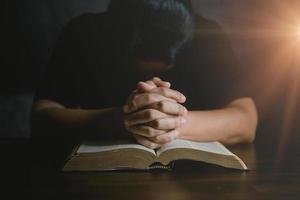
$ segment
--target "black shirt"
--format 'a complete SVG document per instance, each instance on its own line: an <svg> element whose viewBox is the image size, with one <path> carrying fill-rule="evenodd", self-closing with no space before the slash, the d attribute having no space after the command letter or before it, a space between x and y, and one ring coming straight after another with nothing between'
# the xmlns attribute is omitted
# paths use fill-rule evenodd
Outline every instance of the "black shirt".
<svg viewBox="0 0 300 200"><path fill-rule="evenodd" d="M36 99L48 99L56 101L70 108L83 108L87 109L98 108L105 108L118 106L122 106L129 95L136 87L137 82L141 80L146 80L152 77L141 77L137 74L123 61L122 54L126 55L126 49L121 49L122 39L122 35L117 31L112 29L105 13L100 14L85 14L74 19L68 24L64 28L56 44L43 80L36 94ZM176 57L175 66L168 71L153 75L161 77L164 80L171 82L173 88L183 93L187 98L186 107L191 110L199 109L203 110L221 107L233 100L244 95L235 87L239 84L241 77L241 70L236 61L229 41L225 34L216 23L210 21L198 16L196 19L196 27L194 32L192 41L181 50Z"/></svg>

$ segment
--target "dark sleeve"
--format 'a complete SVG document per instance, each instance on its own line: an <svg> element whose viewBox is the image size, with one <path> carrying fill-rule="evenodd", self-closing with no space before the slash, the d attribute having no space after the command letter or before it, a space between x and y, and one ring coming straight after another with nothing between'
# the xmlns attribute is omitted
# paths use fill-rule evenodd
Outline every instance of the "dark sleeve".
<svg viewBox="0 0 300 200"><path fill-rule="evenodd" d="M205 108L211 109L223 107L230 102L239 98L249 96L250 94L246 92L245 88L243 88L243 80L245 77L243 69L237 60L234 54L232 46L228 36L217 23L211 21L207 21L199 25L202 28L198 29L195 41L196 48L194 49L193 68L191 77L193 77L193 89L190 95L190 103L189 107L193 109L202 109L198 102L202 102Z"/></svg>
<svg viewBox="0 0 300 200"><path fill-rule="evenodd" d="M39 86L37 91L35 99L44 99L53 100L62 104L68 107L73 107L77 106L76 85L76 74L78 70L77 68L81 53L80 50L83 43L82 40L84 37L82 33L85 17L82 16L74 19L64 27L53 49L52 54L47 65L46 69Z"/></svg>

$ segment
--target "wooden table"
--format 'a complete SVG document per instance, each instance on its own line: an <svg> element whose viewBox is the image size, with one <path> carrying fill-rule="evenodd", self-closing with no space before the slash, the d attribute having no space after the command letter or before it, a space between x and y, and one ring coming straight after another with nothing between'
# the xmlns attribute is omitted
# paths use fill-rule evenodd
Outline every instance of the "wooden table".
<svg viewBox="0 0 300 200"><path fill-rule="evenodd" d="M273 135L269 132L259 132L255 144L232 146L231 150L241 157L252 170L248 172L228 169L207 164L184 161L177 162L173 171L162 171L140 172L136 171L118 172L83 172L79 173L61 172L60 168L65 157L73 146L72 142L59 141L5 140L1 140L2 158L2 174L6 175L6 185L10 191L11 196L16 195L30 195L30 199L130 199L155 200L200 199L300 199L300 157L299 134L296 131L285 140L281 134Z"/></svg>

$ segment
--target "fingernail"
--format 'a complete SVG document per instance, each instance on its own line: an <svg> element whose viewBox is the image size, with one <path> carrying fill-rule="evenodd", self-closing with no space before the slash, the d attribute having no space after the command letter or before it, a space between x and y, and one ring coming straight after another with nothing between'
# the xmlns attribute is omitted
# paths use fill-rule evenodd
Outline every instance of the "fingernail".
<svg viewBox="0 0 300 200"><path fill-rule="evenodd" d="M169 82L165 82L166 87L171 87L171 83Z"/></svg>
<svg viewBox="0 0 300 200"><path fill-rule="evenodd" d="M181 93L180 99L183 104L186 100L186 97L182 94Z"/></svg>
<svg viewBox="0 0 300 200"><path fill-rule="evenodd" d="M184 107L182 107L181 111L183 115L186 115L188 112L188 110Z"/></svg>

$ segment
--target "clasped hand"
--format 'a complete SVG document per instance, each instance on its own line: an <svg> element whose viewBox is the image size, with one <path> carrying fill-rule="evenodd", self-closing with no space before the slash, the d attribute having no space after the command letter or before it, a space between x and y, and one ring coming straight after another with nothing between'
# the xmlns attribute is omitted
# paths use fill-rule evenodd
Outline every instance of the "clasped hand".
<svg viewBox="0 0 300 200"><path fill-rule="evenodd" d="M134 90L123 107L124 124L127 131L129 131L137 141L139 143L145 146L153 149L158 148L164 144L168 143L177 138L180 134L180 128L186 123L187 109L182 105L186 100L185 96L179 92L170 88L170 83L165 82L158 78L152 78L154 79L144 82L139 82L136 90Z"/></svg>

